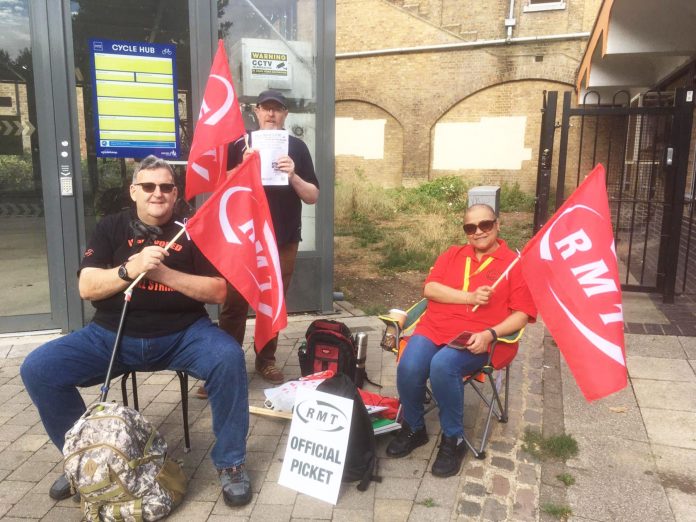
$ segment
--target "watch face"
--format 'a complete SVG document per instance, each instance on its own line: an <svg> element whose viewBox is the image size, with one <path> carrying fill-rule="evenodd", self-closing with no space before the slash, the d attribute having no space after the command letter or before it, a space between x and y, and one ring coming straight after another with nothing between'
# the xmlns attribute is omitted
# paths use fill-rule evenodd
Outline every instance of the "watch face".
<svg viewBox="0 0 696 522"><path fill-rule="evenodd" d="M125 265L120 265L118 271L118 276L122 279L127 281L131 281L131 279L128 275L127 269L126 269Z"/></svg>

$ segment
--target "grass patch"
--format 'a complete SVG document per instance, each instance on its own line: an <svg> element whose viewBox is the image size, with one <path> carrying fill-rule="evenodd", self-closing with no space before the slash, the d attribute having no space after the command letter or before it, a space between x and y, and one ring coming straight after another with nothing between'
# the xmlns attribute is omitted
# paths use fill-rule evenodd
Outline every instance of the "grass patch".
<svg viewBox="0 0 696 522"><path fill-rule="evenodd" d="M434 499L430 498L423 499L425 500L416 503L426 507L429 508L437 506L437 504Z"/></svg>
<svg viewBox="0 0 696 522"><path fill-rule="evenodd" d="M575 484L575 480L574 478L571 474L567 473L563 473L556 476L556 478L566 486L571 486Z"/></svg>
<svg viewBox="0 0 696 522"><path fill-rule="evenodd" d="M541 506L542 511L561 520L567 520L570 515L572 515L572 510L568 506L551 503L546 503Z"/></svg>
<svg viewBox="0 0 696 522"><path fill-rule="evenodd" d="M522 449L531 455L541 459L551 458L564 461L578 454L578 448L577 441L570 435L563 434L546 438L542 436L540 432L527 428L524 435Z"/></svg>
<svg viewBox="0 0 696 522"><path fill-rule="evenodd" d="M335 235L355 237L358 248L369 248L379 253L380 261L377 268L385 272L428 271L437 256L453 244L464 244L465 237L461 229L463 214L466 208L469 185L462 177L447 176L410 188L387 189L376 185L360 170L356 169L353 175L344 177L337 181L335 189ZM532 235L532 228L534 197L523 192L517 184L504 184L501 188L501 211L509 214L501 216L503 226L501 235L512 249L523 247Z"/></svg>
<svg viewBox="0 0 696 522"><path fill-rule="evenodd" d="M432 265L435 259L433 252L439 252L439 250L434 250L427 245L423 244L419 246L411 245L407 245L403 238L396 237L387 241L381 250L383 254L382 260L379 263L379 268L386 271L405 271L410 270L427 271Z"/></svg>

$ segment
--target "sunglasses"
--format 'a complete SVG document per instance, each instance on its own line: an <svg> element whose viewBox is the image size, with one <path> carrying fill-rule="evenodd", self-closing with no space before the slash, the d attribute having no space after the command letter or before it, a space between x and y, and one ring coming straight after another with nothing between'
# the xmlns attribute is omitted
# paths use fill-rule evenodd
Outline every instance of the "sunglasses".
<svg viewBox="0 0 696 522"><path fill-rule="evenodd" d="M134 186L140 186L145 193L153 193L159 186L161 193L166 194L170 193L175 189L175 184L171 183L164 183L158 184L151 182L144 182L140 183L135 183Z"/></svg>
<svg viewBox="0 0 696 522"><path fill-rule="evenodd" d="M492 220L483 220L476 224L470 223L462 225L464 230L467 235L471 235L475 234L477 229L479 229L483 232L486 233L491 231L498 219Z"/></svg>

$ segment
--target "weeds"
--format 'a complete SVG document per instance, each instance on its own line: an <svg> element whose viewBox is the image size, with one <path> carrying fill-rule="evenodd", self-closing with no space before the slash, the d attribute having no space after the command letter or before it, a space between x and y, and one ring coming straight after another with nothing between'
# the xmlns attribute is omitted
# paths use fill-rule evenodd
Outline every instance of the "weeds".
<svg viewBox="0 0 696 522"><path fill-rule="evenodd" d="M463 244L464 237L461 227L463 212L467 204L468 183L459 177L442 177L413 188L385 189L371 183L363 171L357 169L351 177L341 179L336 185L335 196L335 235L340 236L351 236L356 238L359 248L370 248L380 253L379 269L386 272L427 271L440 253L453 244ZM518 214L533 208L534 197L522 192L518 184L506 184L501 189L501 211L516 211L515 215L502 216L503 228L501 234L511 248L522 248L532 235L532 215Z"/></svg>
<svg viewBox="0 0 696 522"><path fill-rule="evenodd" d="M532 212L534 209L535 201L535 197L522 191L518 183L513 184L505 184L501 187L500 202L500 208L501 212Z"/></svg>
<svg viewBox="0 0 696 522"><path fill-rule="evenodd" d="M563 473L556 476L556 478L566 486L571 486L575 484L575 480L573 476L568 473Z"/></svg>
<svg viewBox="0 0 696 522"><path fill-rule="evenodd" d="M578 451L577 441L570 435L563 434L546 438L542 436L539 432L527 428L524 435L522 449L528 453L540 459L553 458L564 461L577 455Z"/></svg>
<svg viewBox="0 0 696 522"><path fill-rule="evenodd" d="M429 498L424 499L423 501L417 502L417 503L429 508L437 506L437 504L435 500L429 497Z"/></svg>
<svg viewBox="0 0 696 522"><path fill-rule="evenodd" d="M567 520L570 515L572 515L572 511L569 506L555 504L551 503L544 503L541 508L544 512L561 520Z"/></svg>

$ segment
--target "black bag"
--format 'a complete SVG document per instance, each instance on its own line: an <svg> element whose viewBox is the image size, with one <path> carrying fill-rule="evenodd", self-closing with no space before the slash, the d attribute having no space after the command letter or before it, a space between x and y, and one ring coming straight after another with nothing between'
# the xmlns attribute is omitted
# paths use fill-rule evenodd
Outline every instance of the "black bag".
<svg viewBox="0 0 696 522"><path fill-rule="evenodd" d="M327 370L332 370L337 374L346 374L353 383L355 379L357 356L357 348L349 328L339 321L319 319L311 323L306 333L306 347L300 350L298 354L302 376Z"/></svg>
<svg viewBox="0 0 696 522"><path fill-rule="evenodd" d="M376 475L376 467L377 463L375 435L369 415L356 386L346 374L338 374L326 380L317 386L317 390L323 392L347 398L354 401L349 438L342 480L344 482L351 482L360 481L356 488L362 492L367 489L371 480L381 483L381 478Z"/></svg>

